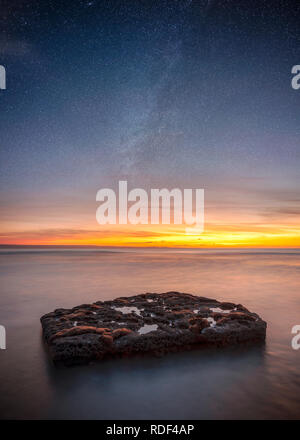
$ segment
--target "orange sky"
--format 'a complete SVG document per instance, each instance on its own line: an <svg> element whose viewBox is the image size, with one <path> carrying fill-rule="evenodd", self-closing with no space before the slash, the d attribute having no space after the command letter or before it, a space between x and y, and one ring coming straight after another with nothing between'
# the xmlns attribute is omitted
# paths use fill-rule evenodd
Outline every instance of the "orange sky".
<svg viewBox="0 0 300 440"><path fill-rule="evenodd" d="M96 220L96 210L99 204L95 199L95 191L91 190L76 195L68 193L47 193L47 198L42 194L13 193L11 198L7 198L3 195L3 202L0 206L0 244L39 245L76 245L166 247L300 247L300 225L295 193L270 192L260 200L258 191L240 190L241 185L237 185L234 189L215 194L207 190L205 202L205 217L204 232L199 235L186 235L184 225L99 225Z"/></svg>
<svg viewBox="0 0 300 440"><path fill-rule="evenodd" d="M207 225L204 232L200 235L189 235L185 233L185 228L177 225L159 225L155 226L135 225L106 225L93 230L88 228L74 229L46 229L34 230L29 227L18 232L8 231L1 233L1 244L37 245L88 245L111 246L176 247L300 247L300 226L280 225L264 225L260 226L250 225L229 225L225 226Z"/></svg>

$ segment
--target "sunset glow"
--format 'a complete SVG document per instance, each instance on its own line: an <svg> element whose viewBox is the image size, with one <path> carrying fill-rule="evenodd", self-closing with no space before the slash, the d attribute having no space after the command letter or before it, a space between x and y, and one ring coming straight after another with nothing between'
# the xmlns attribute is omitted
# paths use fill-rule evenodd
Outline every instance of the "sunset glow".
<svg viewBox="0 0 300 440"><path fill-rule="evenodd" d="M269 226L265 226L242 230L240 225L232 226L231 230L221 229L209 224L203 234L199 235L187 235L184 228L160 226L156 228L150 225L146 230L144 226L134 226L126 225L126 228L122 227L116 225L115 230L107 227L101 230L92 232L88 229L75 230L73 234L71 230L63 231L59 229L56 237L55 230L51 231L42 231L38 232L29 230L25 232L15 233L1 233L1 243L9 245L13 244L24 245L46 245L111 246L146 247L185 247L183 248L214 247L300 247L300 227L291 227L287 226L276 229Z"/></svg>

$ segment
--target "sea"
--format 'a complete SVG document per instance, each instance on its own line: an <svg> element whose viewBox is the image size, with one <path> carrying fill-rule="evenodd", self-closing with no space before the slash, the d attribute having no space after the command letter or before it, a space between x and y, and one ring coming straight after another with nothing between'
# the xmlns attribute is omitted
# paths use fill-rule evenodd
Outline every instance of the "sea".
<svg viewBox="0 0 300 440"><path fill-rule="evenodd" d="M61 419L144 420L263 419L300 419L300 348L292 344L294 326L300 326L300 249L174 249L132 248L0 246L0 324L6 329L6 349L0 349L0 419ZM51 362L42 337L40 317L57 308L70 308L80 304L149 292L163 293L167 291L178 291L241 304L260 315L267 323L267 336L265 344L216 349L200 349L157 357L149 356L105 360L84 366L56 368Z"/></svg>

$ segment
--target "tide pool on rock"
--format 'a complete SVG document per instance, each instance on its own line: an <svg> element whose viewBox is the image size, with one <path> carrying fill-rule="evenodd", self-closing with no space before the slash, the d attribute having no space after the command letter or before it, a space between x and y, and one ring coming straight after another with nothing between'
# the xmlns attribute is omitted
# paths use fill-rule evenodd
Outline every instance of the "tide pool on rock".
<svg viewBox="0 0 300 440"><path fill-rule="evenodd" d="M146 353L161 354L171 351L181 351L213 345L218 347L265 340L267 324L256 313L252 313L240 304L235 304L178 292L169 292L161 294L147 293L129 297L121 297L114 300L80 305L70 309L58 309L41 317L44 338L49 348L50 355L54 362L69 365L85 363L111 356L141 354Z"/></svg>

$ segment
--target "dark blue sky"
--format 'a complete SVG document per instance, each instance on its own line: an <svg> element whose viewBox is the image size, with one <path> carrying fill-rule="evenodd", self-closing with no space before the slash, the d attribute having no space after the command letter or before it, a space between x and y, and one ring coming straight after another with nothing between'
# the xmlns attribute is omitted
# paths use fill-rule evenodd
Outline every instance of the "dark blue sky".
<svg viewBox="0 0 300 440"><path fill-rule="evenodd" d="M11 221L19 231L21 225L16 223L17 213L26 223L45 223L51 206L60 212L59 223L70 222L70 216L86 216L94 219L96 191L101 187L114 187L119 179L127 179L130 185L146 188L167 187L191 187L206 188L208 210L211 205L215 223L224 205L242 219L251 211L264 222L273 221L277 215L284 216L288 210L299 217L300 111L300 92L291 88L291 67L300 63L300 4L288 1L255 1L181 0L139 1L130 0L44 1L11 1L1 1L0 36L0 62L7 70L7 90L0 91L1 207L5 229Z"/></svg>

